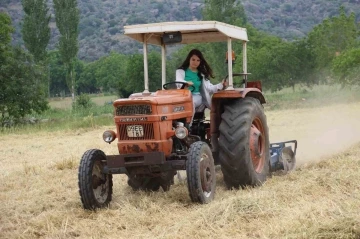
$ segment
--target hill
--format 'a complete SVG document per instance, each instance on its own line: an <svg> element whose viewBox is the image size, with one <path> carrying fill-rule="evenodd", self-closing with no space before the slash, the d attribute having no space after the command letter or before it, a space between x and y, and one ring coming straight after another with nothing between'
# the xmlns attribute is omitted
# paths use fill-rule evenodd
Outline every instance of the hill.
<svg viewBox="0 0 360 239"><path fill-rule="evenodd" d="M92 0L78 0L79 7L81 15L79 27L80 31L79 37L80 45L79 58L84 60L91 61L95 60L107 54L111 51L121 52L127 54L137 52L142 46L133 41L128 39L122 35L124 25L166 21L177 21L200 20L202 17L201 13L205 0L104 0L100 1ZM336 15L341 4L349 11L359 12L360 8L360 0L335 0L331 1L323 0L305 0L301 1L295 0L242 0L249 22L259 29L266 32L280 37L289 40L305 36L313 27L327 17ZM13 44L22 44L20 29L21 22L23 14L20 0L3 0L0 4L0 11L4 11L9 13L17 32L13 36ZM54 18L51 21L52 36L49 48L54 49L57 43L58 35ZM52 13L53 11L52 0L49 0L49 7Z"/></svg>

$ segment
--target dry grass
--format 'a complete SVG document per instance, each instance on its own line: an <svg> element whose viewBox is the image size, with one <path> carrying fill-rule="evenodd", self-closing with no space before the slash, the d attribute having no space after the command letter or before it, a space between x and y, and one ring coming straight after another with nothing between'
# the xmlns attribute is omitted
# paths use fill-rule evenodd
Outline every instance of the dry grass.
<svg viewBox="0 0 360 239"><path fill-rule="evenodd" d="M105 127L84 132L66 132L0 135L0 238L360 238L360 172L360 143L360 128L357 124L360 115L359 104L353 104L313 109L293 110L269 112L268 117L272 140L299 139L298 159L301 165L294 173L283 176L273 176L262 187L237 191L227 191L223 182L221 172L218 172L218 180L216 198L211 204L205 205L194 204L190 201L185 183L176 182L169 192L148 193L132 191L127 185L125 176L114 176L114 195L110 208L93 212L83 210L79 199L77 181L77 166L83 152L90 148L100 148L108 154L116 153L115 145L102 143L101 135ZM313 159L321 162L312 163ZM345 151L350 145L354 145Z"/></svg>
<svg viewBox="0 0 360 239"><path fill-rule="evenodd" d="M54 168L58 170L74 169L78 168L79 164L78 159L76 157L72 156L71 158L65 159L61 161L57 162L55 162L55 166Z"/></svg>

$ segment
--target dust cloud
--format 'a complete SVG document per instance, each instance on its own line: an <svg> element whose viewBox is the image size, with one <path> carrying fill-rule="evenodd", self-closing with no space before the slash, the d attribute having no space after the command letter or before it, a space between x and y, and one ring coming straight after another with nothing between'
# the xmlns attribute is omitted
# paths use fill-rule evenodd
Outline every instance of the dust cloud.
<svg viewBox="0 0 360 239"><path fill-rule="evenodd" d="M267 116L270 133L270 142L277 142L295 139L298 141L297 162L298 166L311 161L317 161L321 160L325 157L342 151L348 148L354 144L360 141L360 103L353 103L349 104L340 104L316 108L298 109L290 110L272 111L266 112Z"/></svg>

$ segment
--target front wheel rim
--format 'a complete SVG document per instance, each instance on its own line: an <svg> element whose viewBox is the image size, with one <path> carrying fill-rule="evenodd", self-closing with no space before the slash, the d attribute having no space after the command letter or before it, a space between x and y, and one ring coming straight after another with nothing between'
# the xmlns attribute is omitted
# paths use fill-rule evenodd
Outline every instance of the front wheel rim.
<svg viewBox="0 0 360 239"><path fill-rule="evenodd" d="M102 172L103 166L100 161L96 161L93 167L92 178L92 185L94 196L96 200L99 204L101 204L105 203L108 197L109 193L109 177L105 174Z"/></svg>
<svg viewBox="0 0 360 239"><path fill-rule="evenodd" d="M201 156L200 163L200 168L201 186L202 190L205 197L210 197L212 192L213 177L212 172L211 164L210 160L212 160L206 154L202 154Z"/></svg>

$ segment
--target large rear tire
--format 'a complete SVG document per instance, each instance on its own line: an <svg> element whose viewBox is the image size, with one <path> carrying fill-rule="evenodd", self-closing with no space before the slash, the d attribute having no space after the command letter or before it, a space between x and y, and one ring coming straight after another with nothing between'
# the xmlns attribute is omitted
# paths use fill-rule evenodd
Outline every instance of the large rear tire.
<svg viewBox="0 0 360 239"><path fill-rule="evenodd" d="M234 100L229 104L224 106L224 111L219 129L220 133L219 144L220 153L219 156L225 183L229 189L250 186L257 186L262 184L266 179L269 174L269 162L270 158L269 143L269 137L268 128L264 112L263 107L257 99L250 97Z"/></svg>
<svg viewBox="0 0 360 239"><path fill-rule="evenodd" d="M189 193L190 197L192 201L204 204L211 202L214 198L216 185L216 177L215 170L214 161L210 147L204 142L200 141L191 144L190 148L186 163L187 180Z"/></svg>
<svg viewBox="0 0 360 239"><path fill-rule="evenodd" d="M78 181L79 191L81 199L82 204L85 209L94 210L108 206L112 198L112 188L113 184L112 179L112 175L103 173L106 157L103 151L95 149L92 149L85 152L82 157L79 168L78 173Z"/></svg>

